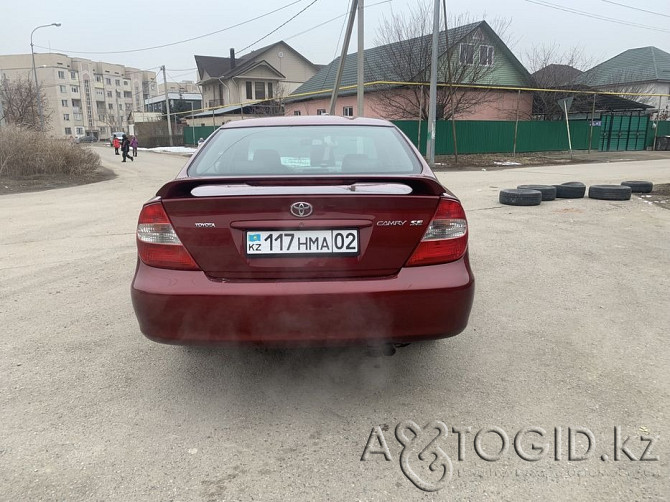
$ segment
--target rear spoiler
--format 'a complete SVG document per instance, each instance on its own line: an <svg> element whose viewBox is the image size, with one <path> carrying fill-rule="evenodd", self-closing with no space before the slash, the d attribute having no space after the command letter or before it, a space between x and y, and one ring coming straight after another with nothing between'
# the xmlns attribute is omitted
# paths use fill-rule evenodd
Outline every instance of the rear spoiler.
<svg viewBox="0 0 670 502"><path fill-rule="evenodd" d="M355 186L380 184L397 185L401 184L409 187L413 195L426 195L439 196L445 193L450 193L435 179L423 177L405 176L323 176L299 177L287 176L279 177L275 176L247 178L239 177L217 177L183 178L174 180L167 183L157 192L157 196L167 199L196 197L193 192L197 188L207 186L207 188L219 186L223 188L244 187L270 187L313 186L317 187L340 186L351 186L351 192L357 191ZM204 195L204 190L199 191Z"/></svg>

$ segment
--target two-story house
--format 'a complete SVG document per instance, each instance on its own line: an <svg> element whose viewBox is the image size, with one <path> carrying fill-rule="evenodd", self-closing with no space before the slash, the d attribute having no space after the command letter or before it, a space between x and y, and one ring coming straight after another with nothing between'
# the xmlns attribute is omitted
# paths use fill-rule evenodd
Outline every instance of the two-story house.
<svg viewBox="0 0 670 502"><path fill-rule="evenodd" d="M231 48L229 57L195 56L199 80L198 85L202 88L203 107L207 110L195 117L211 117L214 123L208 121L208 125L219 125L227 120L243 118L245 110L255 113L262 109L262 102L279 100L288 95L316 74L319 68L286 43L281 41L238 57ZM250 110L249 105L259 105Z"/></svg>

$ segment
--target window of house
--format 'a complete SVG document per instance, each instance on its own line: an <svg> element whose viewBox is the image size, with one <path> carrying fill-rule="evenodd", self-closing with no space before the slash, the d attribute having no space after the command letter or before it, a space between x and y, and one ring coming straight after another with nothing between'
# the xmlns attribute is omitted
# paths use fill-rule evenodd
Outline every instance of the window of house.
<svg viewBox="0 0 670 502"><path fill-rule="evenodd" d="M118 91L116 91L116 97L119 98L121 97L121 93Z"/></svg>
<svg viewBox="0 0 670 502"><path fill-rule="evenodd" d="M343 109L343 116L348 117L352 117L354 116L353 111L353 106L344 106Z"/></svg>
<svg viewBox="0 0 670 502"><path fill-rule="evenodd" d="M326 109L317 109L317 115L325 115L326 113Z"/></svg>
<svg viewBox="0 0 670 502"><path fill-rule="evenodd" d="M115 85L118 86L120 85L120 81L119 79L115 79Z"/></svg>
<svg viewBox="0 0 670 502"><path fill-rule="evenodd" d="M97 75L95 76L96 82L102 82L102 77L100 75Z"/></svg>
<svg viewBox="0 0 670 502"><path fill-rule="evenodd" d="M100 127L100 132L101 136L105 137L107 130L106 132L106 127L102 126L104 127Z"/></svg>
<svg viewBox="0 0 670 502"><path fill-rule="evenodd" d="M107 97L112 98L112 91L107 91Z"/></svg>
<svg viewBox="0 0 670 502"><path fill-rule="evenodd" d="M273 86L272 82L268 82L267 85L267 97L269 98L273 98Z"/></svg>
<svg viewBox="0 0 670 502"><path fill-rule="evenodd" d="M111 110L113 110L113 104L111 103L108 104L108 109Z"/></svg>
<svg viewBox="0 0 670 502"><path fill-rule="evenodd" d="M58 73L58 78L63 79L65 78L65 72L59 70Z"/></svg>
<svg viewBox="0 0 670 502"><path fill-rule="evenodd" d="M72 129L70 127L66 127L65 130L65 134L67 135L71 135L72 133Z"/></svg>
<svg viewBox="0 0 670 502"><path fill-rule="evenodd" d="M301 115L301 111L299 110L295 110L293 113L293 115L299 116Z"/></svg>
<svg viewBox="0 0 670 502"><path fill-rule="evenodd" d="M105 83L109 85L111 85L111 79L109 78L105 78Z"/></svg>
<svg viewBox="0 0 670 502"><path fill-rule="evenodd" d="M77 86L73 86L72 85L71 90L74 93L78 93L79 91L78 87Z"/></svg>
<svg viewBox="0 0 670 502"><path fill-rule="evenodd" d="M128 81L124 81L124 86L128 86L129 85Z"/></svg>
<svg viewBox="0 0 670 502"><path fill-rule="evenodd" d="M263 82L256 82L254 83L255 91L255 99L265 99L266 95L265 94L265 83Z"/></svg>
<svg viewBox="0 0 670 502"><path fill-rule="evenodd" d="M67 99L63 100L61 100L61 106L64 107L68 107L69 105L69 103Z"/></svg>
<svg viewBox="0 0 670 502"><path fill-rule="evenodd" d="M252 82L248 81L246 83L246 99L253 99L253 89Z"/></svg>
<svg viewBox="0 0 670 502"><path fill-rule="evenodd" d="M481 45L479 49L479 64L485 66L489 66L493 65L494 59L494 47L489 45Z"/></svg>
<svg viewBox="0 0 670 502"><path fill-rule="evenodd" d="M70 115L68 114L63 114L63 120L65 121L69 121L70 119Z"/></svg>
<svg viewBox="0 0 670 502"><path fill-rule="evenodd" d="M76 79L77 77L76 71L71 71L70 74L71 79Z"/></svg>
<svg viewBox="0 0 670 502"><path fill-rule="evenodd" d="M83 134L84 132L83 128L81 127L77 127L76 130L76 134L79 135ZM102 129L101 127L101 131L102 133Z"/></svg>
<svg viewBox="0 0 670 502"><path fill-rule="evenodd" d="M460 63L466 65L470 65L474 63L474 44L460 43L460 55L459 59Z"/></svg>
<svg viewBox="0 0 670 502"><path fill-rule="evenodd" d="M61 93L66 93L67 91L66 87L65 85L61 85L60 84L59 89Z"/></svg>

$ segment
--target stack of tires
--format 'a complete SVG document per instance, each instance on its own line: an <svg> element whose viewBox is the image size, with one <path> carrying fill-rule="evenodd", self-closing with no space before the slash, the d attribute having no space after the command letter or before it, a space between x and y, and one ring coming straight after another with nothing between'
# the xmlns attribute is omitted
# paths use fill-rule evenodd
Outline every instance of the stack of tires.
<svg viewBox="0 0 670 502"><path fill-rule="evenodd" d="M532 206L539 205L544 201L551 201L557 198L567 199L582 198L586 195L586 184L574 181L555 185L520 185L515 189L502 189L499 193L499 202L506 205L521 206ZM590 185L588 192L588 198L603 200L629 200L632 193L650 193L653 188L653 183L649 181L625 181L618 185Z"/></svg>

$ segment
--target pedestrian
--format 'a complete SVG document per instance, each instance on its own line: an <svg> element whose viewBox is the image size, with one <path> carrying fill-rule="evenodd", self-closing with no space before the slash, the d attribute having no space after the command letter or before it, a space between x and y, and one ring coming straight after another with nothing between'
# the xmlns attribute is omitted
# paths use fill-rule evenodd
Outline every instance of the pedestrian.
<svg viewBox="0 0 670 502"><path fill-rule="evenodd" d="M133 157L137 157L137 153L138 141L136 137L136 136L133 135L131 138L130 142L130 146L132 149Z"/></svg>
<svg viewBox="0 0 670 502"><path fill-rule="evenodd" d="M121 144L121 149L123 156L123 158L122 162L126 162L126 158L130 158L132 162L134 159L130 154L129 156L130 145L130 141L127 136L123 133Z"/></svg>
<svg viewBox="0 0 670 502"><path fill-rule="evenodd" d="M197 145L198 148L200 148L200 146L204 143L204 139L202 138L203 137L199 138Z"/></svg>
<svg viewBox="0 0 670 502"><path fill-rule="evenodd" d="M119 152L120 142L118 138L119 137L114 136L113 141L113 146L115 150L115 154L119 156Z"/></svg>

